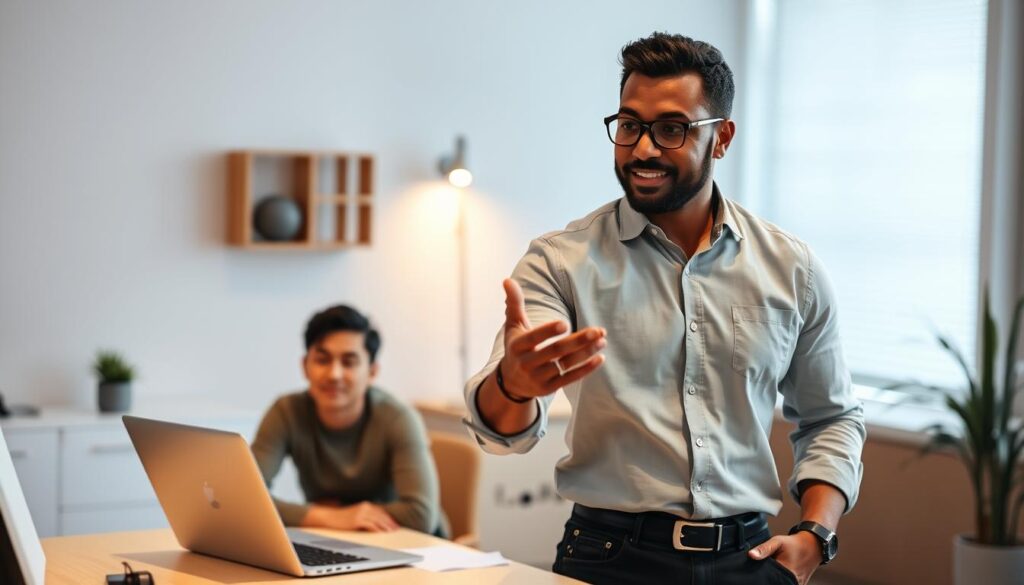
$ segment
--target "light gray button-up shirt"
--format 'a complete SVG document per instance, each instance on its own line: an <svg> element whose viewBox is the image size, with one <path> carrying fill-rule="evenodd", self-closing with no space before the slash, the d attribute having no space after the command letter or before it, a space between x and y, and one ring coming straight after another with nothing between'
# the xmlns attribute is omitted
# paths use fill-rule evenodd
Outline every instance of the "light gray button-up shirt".
<svg viewBox="0 0 1024 585"><path fill-rule="evenodd" d="M846 495L848 511L855 504L862 474L860 456L865 434L861 405L853 396L840 342L834 295L820 263L805 243L721 196L715 187L717 210L710 247L689 258L641 213L635 212L624 198L605 205L565 228L535 239L511 275L523 289L528 317L534 326L553 320L566 320L574 331L591 325L607 329L606 363L586 378L563 388L573 408L566 438L570 452L556 465L556 484L560 496L588 506L633 512L664 511L694 519L715 518L753 511L776 515L782 504L782 493L768 440L778 393L783 395L783 415L798 425L792 436L796 465L788 487L795 497L798 482L814 478L832 484ZM488 365L466 383L467 424L486 451L499 454L527 452L545 433L550 396L538 401L540 414L534 424L516 436L502 436L485 426L476 407L476 390L503 355L503 332L499 332Z"/></svg>

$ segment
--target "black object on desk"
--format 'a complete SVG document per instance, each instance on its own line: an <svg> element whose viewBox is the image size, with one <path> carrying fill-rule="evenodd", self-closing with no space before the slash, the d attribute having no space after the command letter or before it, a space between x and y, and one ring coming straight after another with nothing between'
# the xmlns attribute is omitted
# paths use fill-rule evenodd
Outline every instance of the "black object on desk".
<svg viewBox="0 0 1024 585"><path fill-rule="evenodd" d="M124 568L124 573L111 574L106 576L106 581L107 585L156 585L152 575L149 571L133 571L128 563L121 561Z"/></svg>
<svg viewBox="0 0 1024 585"><path fill-rule="evenodd" d="M0 394L0 418L4 418L12 416L37 416L39 413L39 409L33 406L25 405L18 405L10 407L7 407L3 398L2 394Z"/></svg>

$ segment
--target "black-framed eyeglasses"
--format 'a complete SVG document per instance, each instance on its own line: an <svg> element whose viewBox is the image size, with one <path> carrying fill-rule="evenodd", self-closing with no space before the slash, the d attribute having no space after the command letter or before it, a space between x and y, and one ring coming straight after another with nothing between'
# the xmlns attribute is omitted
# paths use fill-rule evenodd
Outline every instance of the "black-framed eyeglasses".
<svg viewBox="0 0 1024 585"><path fill-rule="evenodd" d="M689 129L724 121L724 118L711 118L687 122L671 120L659 120L652 122L644 122L629 116L614 114L604 119L609 139L618 146L633 146L637 144L644 133L648 133L657 148L665 150L677 149L683 147Z"/></svg>

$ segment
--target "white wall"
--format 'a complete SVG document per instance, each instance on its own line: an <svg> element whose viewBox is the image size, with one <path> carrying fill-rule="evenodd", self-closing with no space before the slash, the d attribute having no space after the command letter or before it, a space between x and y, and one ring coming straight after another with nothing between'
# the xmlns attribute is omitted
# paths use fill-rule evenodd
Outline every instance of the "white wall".
<svg viewBox="0 0 1024 585"><path fill-rule="evenodd" d="M623 2L331 1L0 1L0 390L13 402L93 406L95 384L87 368L97 347L118 348L139 365L138 397L202 394L260 408L279 392L300 386L301 329L314 308L349 301L372 315L384 333L382 384L406 398L459 394L459 376L453 207L436 182L436 159L451 148L456 132L466 133L476 182L470 197L471 362L481 366L503 314L500 283L533 236L560 227L620 193L600 119L617 108L618 51L626 42L660 29L713 41L733 64L742 95L742 2L659 1ZM369 151L378 155L378 209L373 247L334 253L276 253L236 251L225 247L225 150L253 147ZM737 183L731 160L716 173L727 191Z"/></svg>

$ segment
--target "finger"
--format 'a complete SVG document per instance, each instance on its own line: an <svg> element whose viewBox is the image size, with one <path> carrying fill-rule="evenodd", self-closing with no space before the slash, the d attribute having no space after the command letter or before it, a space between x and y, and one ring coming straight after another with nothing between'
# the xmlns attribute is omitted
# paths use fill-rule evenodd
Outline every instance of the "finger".
<svg viewBox="0 0 1024 585"><path fill-rule="evenodd" d="M573 369L578 364L583 362L591 356L596 354L607 346L607 341L603 338L597 340L592 346L584 348L565 357L561 358L561 364L564 369Z"/></svg>
<svg viewBox="0 0 1024 585"><path fill-rule="evenodd" d="M581 350L560 358L549 363L554 367L554 374L548 376L541 379L549 380L556 375L561 376L575 369L589 358L605 348L606 344L605 339L599 339L592 345Z"/></svg>
<svg viewBox="0 0 1024 585"><path fill-rule="evenodd" d="M767 541L751 549L748 553L749 556L754 559L759 560L772 556L781 548L782 542L782 537L778 536L774 536Z"/></svg>
<svg viewBox="0 0 1024 585"><path fill-rule="evenodd" d="M509 277L503 281L503 285L506 295L506 318L505 322L506 330L513 329L529 329L530 325L526 312L524 296L518 283Z"/></svg>
<svg viewBox="0 0 1024 585"><path fill-rule="evenodd" d="M565 333L568 329L568 325L563 321L551 321L526 332L518 335L513 338L509 347L513 351L517 353L525 353L531 351L542 342L552 337Z"/></svg>
<svg viewBox="0 0 1024 585"><path fill-rule="evenodd" d="M387 526L385 522L380 518L376 517L370 517L365 519L365 525L367 526L367 530L374 532L383 532L387 531Z"/></svg>
<svg viewBox="0 0 1024 585"><path fill-rule="evenodd" d="M549 361L538 366L533 369L532 374L533 379L542 381L545 386L566 371L564 367L560 369L556 362L557 361Z"/></svg>
<svg viewBox="0 0 1024 585"><path fill-rule="evenodd" d="M386 512L382 511L380 519L380 522L390 531L398 529L399 527L398 523Z"/></svg>
<svg viewBox="0 0 1024 585"><path fill-rule="evenodd" d="M537 351L523 360L524 366L528 366L560 360L563 369L568 369L593 354L598 350L604 347L604 330L599 328L587 328L557 341ZM575 359L569 360L570 355L579 353Z"/></svg>
<svg viewBox="0 0 1024 585"><path fill-rule="evenodd" d="M577 368L560 375L546 383L545 387L549 393L553 392L570 384L588 375L599 367L604 363L605 359L604 355L599 354L590 358Z"/></svg>

